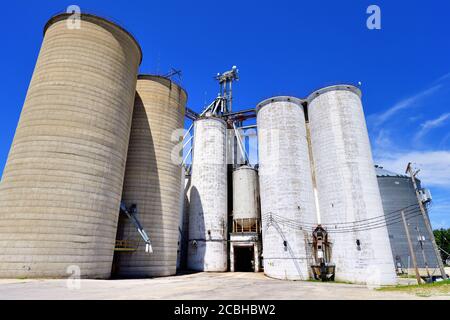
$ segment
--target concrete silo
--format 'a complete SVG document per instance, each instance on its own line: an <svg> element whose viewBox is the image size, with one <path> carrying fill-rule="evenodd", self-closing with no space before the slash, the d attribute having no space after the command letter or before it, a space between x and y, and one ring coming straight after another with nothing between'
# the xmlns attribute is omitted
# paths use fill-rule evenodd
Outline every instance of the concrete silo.
<svg viewBox="0 0 450 320"><path fill-rule="evenodd" d="M409 249L406 233L404 225L398 218L400 210L404 209L414 250L421 275L426 276L426 262L431 272L436 268L439 268L437 257L429 238L423 217L420 212L415 191L410 177L406 175L397 174L387 170L379 166L375 166L376 170L377 178L386 219L391 222L387 225L392 254L396 268L398 273L405 272L414 273L411 255ZM417 181L419 189L421 181Z"/></svg>
<svg viewBox="0 0 450 320"><path fill-rule="evenodd" d="M114 23L92 15L82 14L80 29L72 29L68 27L69 14L62 14L52 18L45 27L43 42L26 98L0 186L0 277L67 277L73 272L84 278L106 278L110 276L132 115L137 73L142 56L139 45L129 33Z"/></svg>
<svg viewBox="0 0 450 320"><path fill-rule="evenodd" d="M195 121L190 198L189 221L188 269L198 271L211 271L222 272L227 271L227 226L228 222L227 199L227 154L226 150L227 138L227 126L224 120L214 117L206 117Z"/></svg>
<svg viewBox="0 0 450 320"><path fill-rule="evenodd" d="M260 269L260 259L262 246L260 232L261 227L260 210L258 172L250 166L244 165L234 170L232 179L233 181L233 224L232 231L230 235L230 271L251 271L258 272Z"/></svg>
<svg viewBox="0 0 450 320"><path fill-rule="evenodd" d="M262 225L264 272L270 277L281 279L298 280L306 280L310 278L311 249L308 241L311 231L303 226L314 226L317 221L312 181L312 177L308 147L303 101L292 97L276 97L264 101L257 106L258 137L260 166L259 171Z"/></svg>
<svg viewBox="0 0 450 320"><path fill-rule="evenodd" d="M308 97L308 110L312 151L315 164L315 175L322 223L326 226L332 246L331 262L336 264L336 280L359 283L387 285L396 283L394 265L386 226L382 224L376 228L369 228L371 219L383 216L383 210L373 162L368 134L361 101L361 93L358 88L347 85L337 85L318 90ZM359 221L356 228L354 221Z"/></svg>
<svg viewBox="0 0 450 320"><path fill-rule="evenodd" d="M115 265L115 273L122 277L141 277L164 276L176 274L177 250L182 176L181 159L173 158L176 148L181 142L173 137L175 132L184 128L184 118L187 96L184 90L167 78L149 75L139 75L137 83L136 96L123 191L123 200L127 206L137 205L138 219L149 236L153 249L153 253L147 253L132 221L125 216L120 217L118 231L118 240L135 241L143 246L137 246L135 251L127 252L117 252L117 257Z"/></svg>

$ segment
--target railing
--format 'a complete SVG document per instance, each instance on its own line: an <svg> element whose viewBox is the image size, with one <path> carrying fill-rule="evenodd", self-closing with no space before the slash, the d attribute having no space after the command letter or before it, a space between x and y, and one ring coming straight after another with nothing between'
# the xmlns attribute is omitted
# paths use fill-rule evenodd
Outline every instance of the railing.
<svg viewBox="0 0 450 320"><path fill-rule="evenodd" d="M254 218L242 218L240 219L234 219L233 222L233 233L258 233L260 232L260 228L261 222L260 224L260 219Z"/></svg>
<svg viewBox="0 0 450 320"><path fill-rule="evenodd" d="M139 246L139 241L129 240L116 240L115 247L114 251L118 251L131 252L136 251Z"/></svg>

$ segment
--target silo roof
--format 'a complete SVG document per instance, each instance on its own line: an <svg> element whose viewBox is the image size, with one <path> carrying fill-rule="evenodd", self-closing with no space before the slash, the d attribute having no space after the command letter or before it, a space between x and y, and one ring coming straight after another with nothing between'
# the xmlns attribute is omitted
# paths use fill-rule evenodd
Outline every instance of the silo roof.
<svg viewBox="0 0 450 320"><path fill-rule="evenodd" d="M105 18L98 16L94 14L85 13L81 13L81 19L88 20L98 20L117 28L123 32L130 37L137 47L140 54L140 64L142 63L143 57L143 52L141 47L139 43L135 37L128 31L123 27L117 23ZM44 27L44 36L51 25L57 22L71 17L73 13L59 13L50 18Z"/></svg>
<svg viewBox="0 0 450 320"><path fill-rule="evenodd" d="M375 165L375 168L377 177L403 177L408 178L408 176L404 174L399 174L385 169L381 166L377 165Z"/></svg>

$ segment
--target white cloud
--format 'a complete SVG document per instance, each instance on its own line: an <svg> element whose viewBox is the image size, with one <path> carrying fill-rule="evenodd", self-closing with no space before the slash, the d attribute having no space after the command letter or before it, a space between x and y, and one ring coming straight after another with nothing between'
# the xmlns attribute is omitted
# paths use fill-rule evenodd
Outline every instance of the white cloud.
<svg viewBox="0 0 450 320"><path fill-rule="evenodd" d="M375 146L378 148L388 148L392 145L392 141L390 136L390 132L388 130L384 129L380 129L377 136L376 137L374 143L375 141Z"/></svg>
<svg viewBox="0 0 450 320"><path fill-rule="evenodd" d="M437 118L436 119L428 120L421 124L421 128L419 132L415 135L415 139L417 140L421 138L425 135L431 130L435 128L437 128L445 124L446 121L450 119L450 113L447 113L443 114Z"/></svg>
<svg viewBox="0 0 450 320"><path fill-rule="evenodd" d="M446 74L437 79L434 83L437 83L445 81L448 79L450 79L450 72Z"/></svg>
<svg viewBox="0 0 450 320"><path fill-rule="evenodd" d="M437 84L410 97L404 99L398 102L390 108L382 113L374 114L369 117L369 121L373 122L374 124L378 126L384 123L394 115L400 111L414 106L423 99L433 94L441 88L442 88L442 84Z"/></svg>
<svg viewBox="0 0 450 320"><path fill-rule="evenodd" d="M420 169L418 177L426 187L435 187L444 188L450 191L450 151L411 151L409 152L379 152L374 154L375 163L379 164L388 170L400 173L404 173L407 165L410 161L414 164L415 168Z"/></svg>
<svg viewBox="0 0 450 320"><path fill-rule="evenodd" d="M433 229L446 228L450 228L450 219L449 221L450 213L450 202L447 198L437 197L433 197L433 201L431 202L431 206L429 209L429 215L432 223Z"/></svg>

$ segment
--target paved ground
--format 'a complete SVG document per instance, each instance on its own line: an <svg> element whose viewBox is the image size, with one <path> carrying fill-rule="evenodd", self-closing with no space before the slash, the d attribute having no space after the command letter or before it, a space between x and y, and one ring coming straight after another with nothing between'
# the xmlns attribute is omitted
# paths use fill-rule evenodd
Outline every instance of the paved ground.
<svg viewBox="0 0 450 320"><path fill-rule="evenodd" d="M55 299L101 299L170 299L181 300L198 299L202 300L207 299L229 300L234 299L266 299L270 300L283 299L383 299L393 300L402 299L450 299L449 296L426 298L399 292L381 292L359 285L333 283L281 281L267 278L263 274L243 273L197 273L186 275L163 278L132 280L82 280L79 289L69 289L67 280L0 280L0 299L38 299L42 300Z"/></svg>

